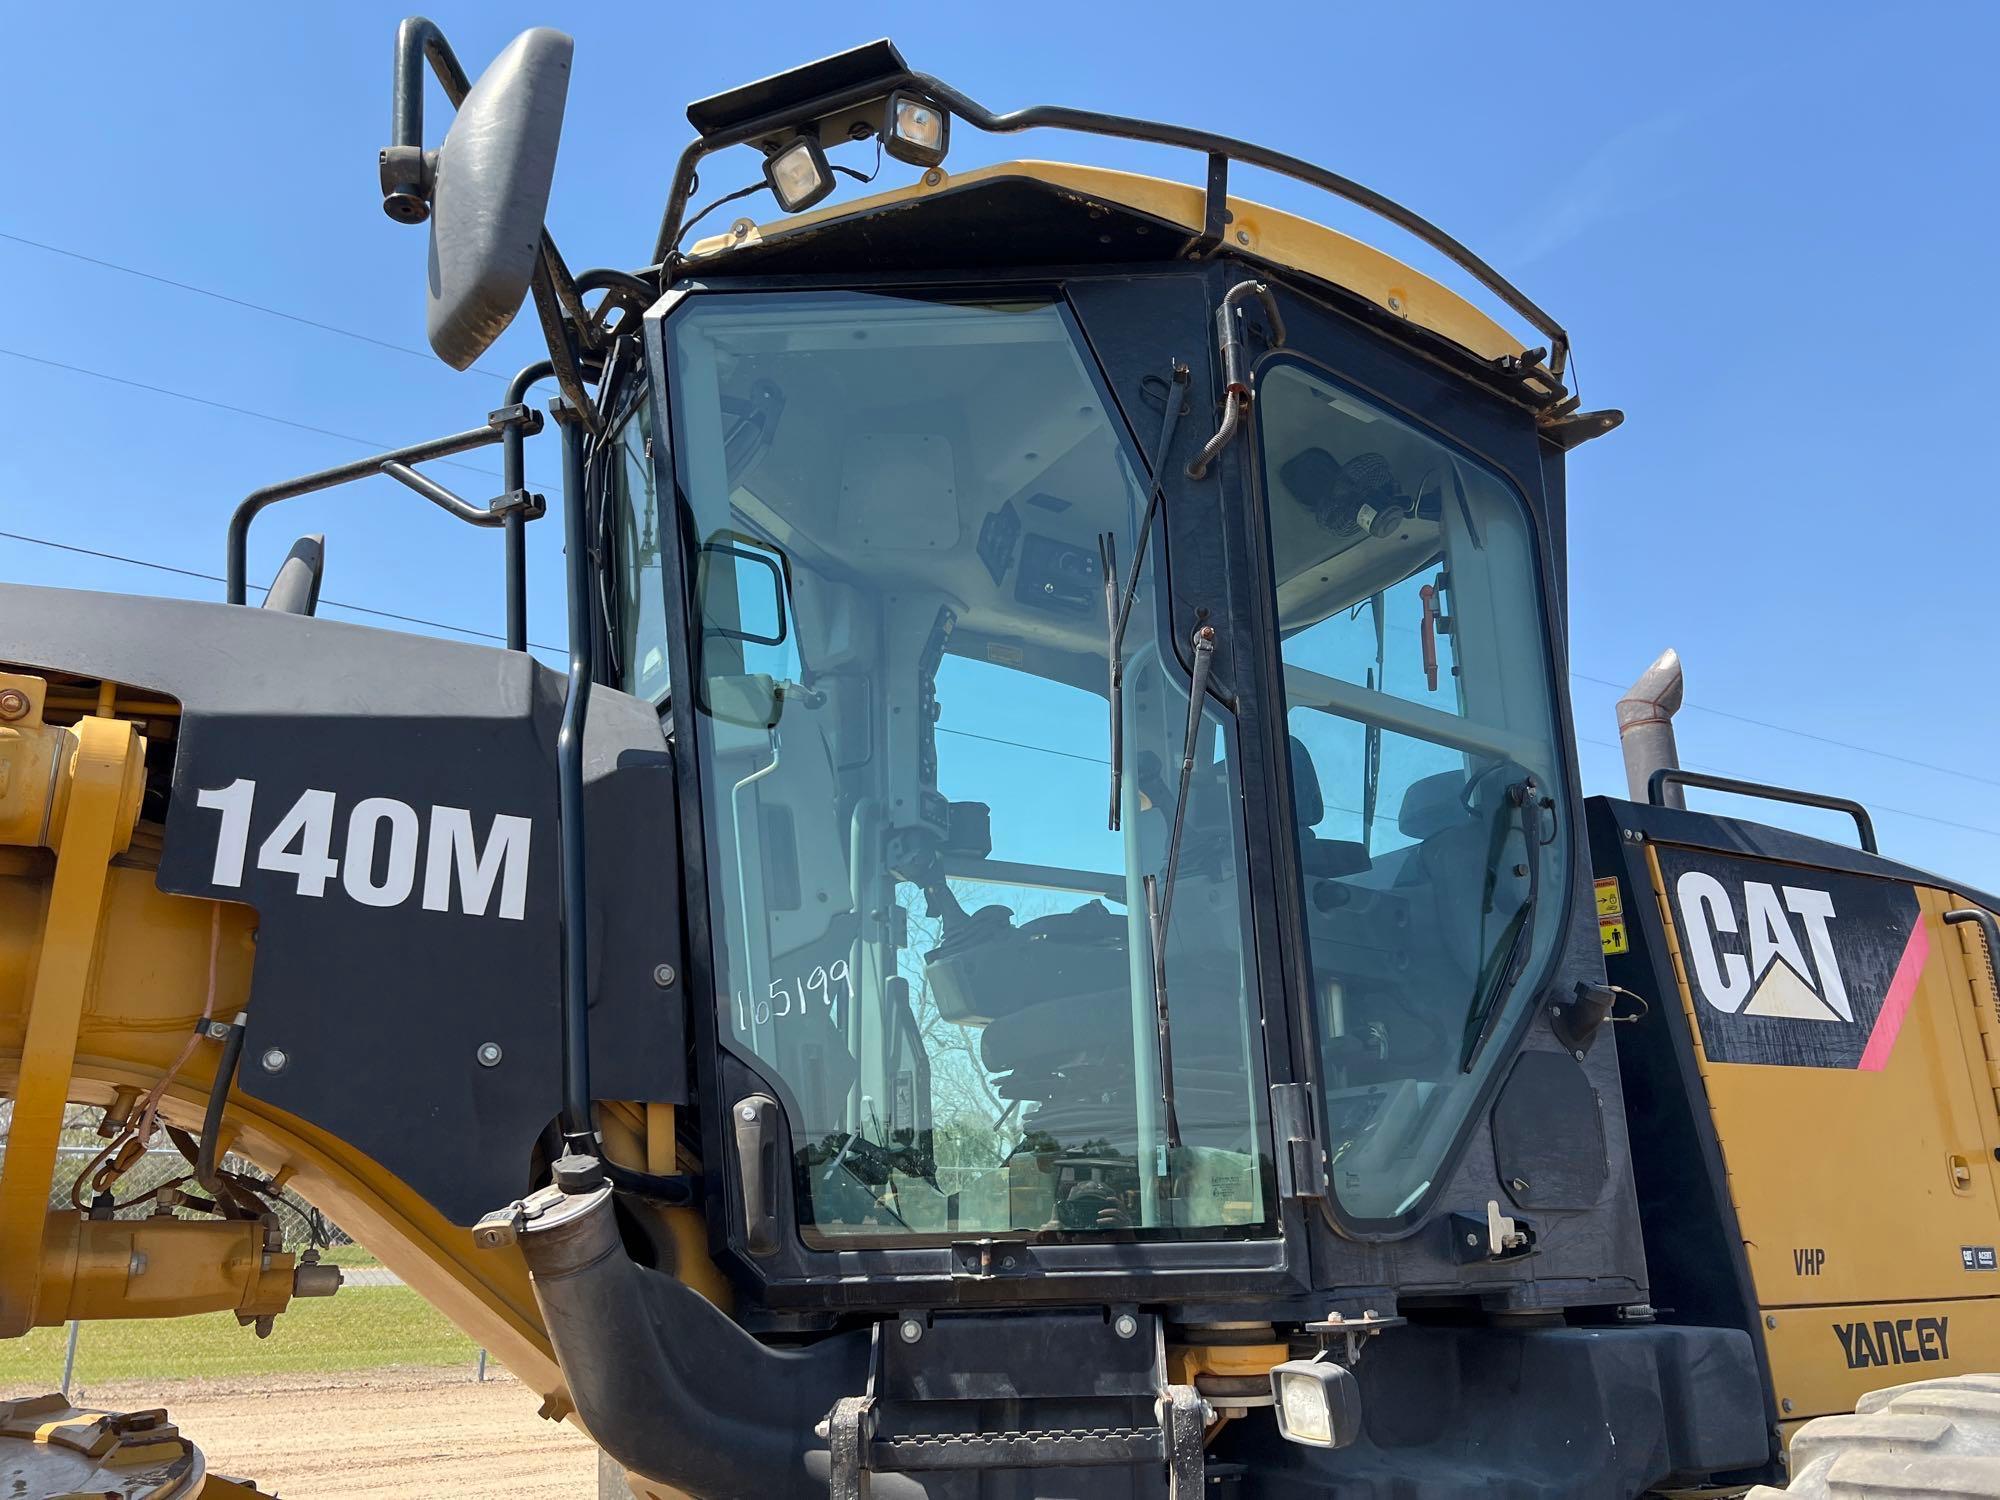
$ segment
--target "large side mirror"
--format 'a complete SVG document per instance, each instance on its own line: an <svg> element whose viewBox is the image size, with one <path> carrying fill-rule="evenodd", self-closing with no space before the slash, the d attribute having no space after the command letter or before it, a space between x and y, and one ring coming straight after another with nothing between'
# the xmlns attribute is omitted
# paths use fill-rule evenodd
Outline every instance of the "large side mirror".
<svg viewBox="0 0 2000 1500"><path fill-rule="evenodd" d="M427 333L435 353L454 368L466 369L499 337L520 307L537 264L564 113L573 48L569 35L538 27L520 34L494 61L465 98L439 152L432 200Z"/></svg>
<svg viewBox="0 0 2000 1500"><path fill-rule="evenodd" d="M413 17L399 33L395 126L397 141L381 157L385 211L402 222L430 221L427 333L434 352L453 368L466 369L498 338L518 311L537 267L566 100L573 50L572 37L548 28L534 28L517 36L469 89L444 39L428 21ZM422 151L421 66L427 56L459 108L441 147L433 154Z"/></svg>

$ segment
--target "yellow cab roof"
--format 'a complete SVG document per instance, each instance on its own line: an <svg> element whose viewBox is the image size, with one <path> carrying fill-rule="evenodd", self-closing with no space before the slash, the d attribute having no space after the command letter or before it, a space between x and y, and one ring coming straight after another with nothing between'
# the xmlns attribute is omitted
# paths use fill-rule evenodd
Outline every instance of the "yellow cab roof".
<svg viewBox="0 0 2000 1500"><path fill-rule="evenodd" d="M1344 289L1487 360L1524 353L1523 343L1490 317L1446 287L1387 254L1324 225L1232 195L1228 198L1227 246L1232 252L1289 268ZM953 174L934 168L913 184L798 214L765 226L743 227L696 242L687 255L695 263L752 245L772 243L804 230L906 204L983 182L1029 178L1084 198L1112 203L1198 233L1204 221L1204 193L1196 186L1117 170L1040 161L1013 161Z"/></svg>

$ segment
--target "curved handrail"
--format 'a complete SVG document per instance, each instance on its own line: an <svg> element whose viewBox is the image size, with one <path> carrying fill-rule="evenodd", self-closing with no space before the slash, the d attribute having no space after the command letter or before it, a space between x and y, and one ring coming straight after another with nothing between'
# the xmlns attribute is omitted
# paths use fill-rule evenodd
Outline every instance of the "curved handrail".
<svg viewBox="0 0 2000 1500"><path fill-rule="evenodd" d="M1303 159L1215 132L1065 106L1037 105L998 114L932 76L907 69L697 137L679 159L656 242L654 262L665 265L673 256L701 159L712 152L812 122L905 88L921 93L978 129L995 134L1047 128L1167 145L1203 153L1210 157L1208 192L1213 199L1224 191L1227 171L1215 171L1217 162L1236 161L1260 167L1326 191L1390 222L1449 259L1550 339L1548 372L1560 380L1567 363L1570 338L1562 325L1481 257L1426 218L1350 178Z"/></svg>

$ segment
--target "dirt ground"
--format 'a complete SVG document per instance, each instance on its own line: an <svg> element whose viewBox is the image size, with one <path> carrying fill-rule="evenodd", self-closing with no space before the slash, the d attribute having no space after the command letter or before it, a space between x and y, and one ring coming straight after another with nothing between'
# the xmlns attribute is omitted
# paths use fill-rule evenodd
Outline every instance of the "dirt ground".
<svg viewBox="0 0 2000 1500"><path fill-rule="evenodd" d="M496 1368L482 1384L463 1371L383 1371L328 1377L298 1375L145 1385L108 1383L79 1390L75 1399L114 1410L164 1406L181 1430L205 1452L211 1471L255 1481L262 1490L292 1500L434 1500L437 1496L518 1497L522 1500L589 1500L596 1495L596 1448L572 1426L541 1420L536 1395Z"/></svg>

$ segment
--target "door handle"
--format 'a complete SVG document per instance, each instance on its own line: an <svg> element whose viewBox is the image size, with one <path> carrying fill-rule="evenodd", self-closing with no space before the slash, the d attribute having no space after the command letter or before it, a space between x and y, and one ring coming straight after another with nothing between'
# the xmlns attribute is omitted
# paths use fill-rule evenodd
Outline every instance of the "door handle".
<svg viewBox="0 0 2000 1500"><path fill-rule="evenodd" d="M742 1198L742 1226L746 1250L755 1257L769 1257L779 1249L777 1196L782 1178L778 1161L778 1103L771 1097L762 1094L746 1096L731 1108Z"/></svg>

